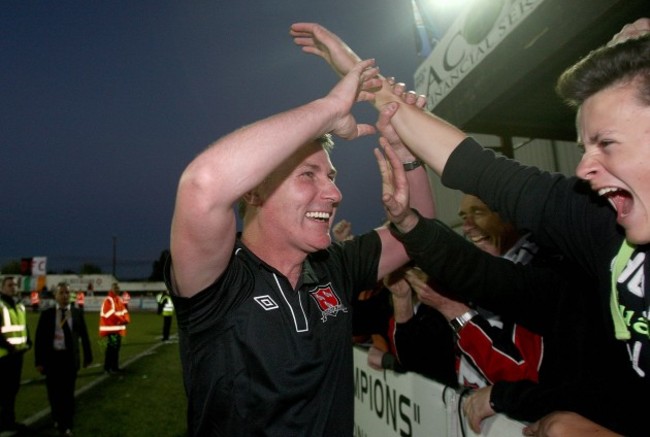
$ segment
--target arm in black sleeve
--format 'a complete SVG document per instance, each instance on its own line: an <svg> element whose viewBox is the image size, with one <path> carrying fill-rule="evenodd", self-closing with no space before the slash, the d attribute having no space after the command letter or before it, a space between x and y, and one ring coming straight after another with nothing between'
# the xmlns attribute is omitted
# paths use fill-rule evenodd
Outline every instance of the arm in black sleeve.
<svg viewBox="0 0 650 437"><path fill-rule="evenodd" d="M606 201L595 194L587 183L575 177L567 177L558 173L550 173L531 166L526 166L514 160L496 156L492 150L482 148L474 139L466 138L452 153L444 169L441 182L447 186L481 198L491 209L498 212L504 220L511 222L521 231L532 231L540 245L556 248L593 273L601 263L597 259L604 248L620 246L620 242L613 244L612 239L620 240L622 236L611 231L616 228L616 215ZM608 260L614 254L605 254Z"/></svg>
<svg viewBox="0 0 650 437"><path fill-rule="evenodd" d="M492 386L490 402L497 413L503 413L516 420L527 421L535 421L554 411L572 411L582 415L593 421L619 433L630 436L647 435L647 406L642 402L622 402L622 399L628 398L630 394L638 390L638 385L631 382L621 384L620 379L615 382L604 379L595 379L579 378L573 381L560 384L537 384L528 380L509 382L501 381Z"/></svg>
<svg viewBox="0 0 650 437"><path fill-rule="evenodd" d="M406 370L413 371L446 385L456 387L458 383L455 368L455 337L451 328L442 314L432 308L421 305L414 317L404 323L397 323L395 329L394 340L397 356L400 362Z"/></svg>
<svg viewBox="0 0 650 437"><path fill-rule="evenodd" d="M515 264L508 260L485 253L439 221L420 217L418 224L409 232L404 235L391 226L392 233L403 242L409 255L421 269L442 286L445 292L453 297L473 302L524 326L540 334L547 322L544 310L555 307L557 299L554 293L561 293L567 285L559 276L546 269Z"/></svg>

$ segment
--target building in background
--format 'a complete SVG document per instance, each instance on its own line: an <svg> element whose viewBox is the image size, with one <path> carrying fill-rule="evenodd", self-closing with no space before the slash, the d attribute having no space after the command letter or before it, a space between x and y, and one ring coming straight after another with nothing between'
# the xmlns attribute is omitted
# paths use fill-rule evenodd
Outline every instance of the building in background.
<svg viewBox="0 0 650 437"><path fill-rule="evenodd" d="M416 91L427 96L427 109L475 137L485 146L493 148L504 155L546 170L572 175L581 155L575 144L575 113L561 101L555 92L555 83L562 71L590 51L605 43L626 24L648 15L648 0L411 0L414 13L413 26L417 30L416 51L426 56L413 75ZM461 194L443 187L436 175L430 173L440 219L454 228L459 225L456 208ZM425 53L426 43L431 53Z"/></svg>
<svg viewBox="0 0 650 437"><path fill-rule="evenodd" d="M68 274L42 275L43 288L39 289L39 310L45 309L54 304L54 299L52 292L58 283L64 282L69 285L71 290L84 292L84 310L89 311L98 311L113 282L118 282L123 290L128 290L131 296L130 311L157 311L156 295L163 292L166 288L164 282L134 282L118 281L112 274L92 274L88 275ZM16 278L18 285L18 290L25 305L31 307L31 295L32 289L25 287L34 282L31 277L11 274L5 276L12 276Z"/></svg>

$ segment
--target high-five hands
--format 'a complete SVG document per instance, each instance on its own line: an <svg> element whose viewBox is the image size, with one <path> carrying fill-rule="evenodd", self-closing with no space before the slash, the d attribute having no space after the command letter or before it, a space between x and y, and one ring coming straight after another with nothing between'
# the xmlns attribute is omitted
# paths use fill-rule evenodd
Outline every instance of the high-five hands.
<svg viewBox="0 0 650 437"><path fill-rule="evenodd" d="M315 55L324 59L335 71L340 76L345 75L361 58L342 40L336 35L317 23L294 23L290 29L290 34L293 38L296 45L301 46L303 52Z"/></svg>
<svg viewBox="0 0 650 437"><path fill-rule="evenodd" d="M340 115L333 121L333 125L330 130L334 134L344 139L353 139L362 136L372 134L376 131L372 125L366 124L358 124L350 111L355 102L370 100L374 98L374 94L370 90L381 82L377 77L379 69L375 65L374 58L357 63L350 71L328 94L326 99L332 101Z"/></svg>
<svg viewBox="0 0 650 437"><path fill-rule="evenodd" d="M418 215L410 208L409 197L409 184L401 161L388 142L385 138L381 137L379 141L384 153L378 149L374 149L374 153L377 160L382 180L382 199L387 217L397 228L400 232L404 233L408 232L414 228L419 219Z"/></svg>

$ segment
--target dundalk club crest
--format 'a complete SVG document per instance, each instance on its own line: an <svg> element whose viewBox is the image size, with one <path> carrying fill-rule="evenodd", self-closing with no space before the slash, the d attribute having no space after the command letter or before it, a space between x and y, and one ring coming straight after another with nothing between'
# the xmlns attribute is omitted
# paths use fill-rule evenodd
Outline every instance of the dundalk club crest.
<svg viewBox="0 0 650 437"><path fill-rule="evenodd" d="M336 316L339 311L348 313L348 310L342 303L340 299L331 286L331 282L326 285L320 286L309 292L311 296L316 302L322 313L321 319L324 324L329 316Z"/></svg>

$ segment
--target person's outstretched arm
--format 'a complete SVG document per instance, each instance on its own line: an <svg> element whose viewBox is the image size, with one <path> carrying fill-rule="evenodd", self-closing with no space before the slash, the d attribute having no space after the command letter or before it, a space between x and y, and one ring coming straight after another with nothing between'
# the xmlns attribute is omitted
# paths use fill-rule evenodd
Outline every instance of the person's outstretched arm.
<svg viewBox="0 0 650 437"><path fill-rule="evenodd" d="M379 110L386 110L395 113L392 119L392 123L402 140L412 152L427 163L436 173L440 175L449 156L455 148L467 135L459 129L430 113L421 110L417 106L402 102L400 95L393 92L393 83L383 77L381 90L375 91L375 99L372 104ZM344 74L358 61L359 57L342 39L322 26L316 23L296 23L291 26L290 33L297 45L301 46L303 51L323 58L334 70L339 75ZM418 96L407 95L405 99L412 99Z"/></svg>
<svg viewBox="0 0 650 437"><path fill-rule="evenodd" d="M171 228L172 282L176 294L186 297L191 297L215 281L225 270L234 246L236 235L236 217L233 208L240 198L260 184L268 175L304 145L329 132L345 139L350 139L374 133L374 126L357 123L350 111L355 102L372 98L372 94L364 90L376 86L378 69L374 67L374 60L366 60L355 65L350 71L326 96L285 112L277 114L239 129L223 137L194 159L185 170L180 178Z"/></svg>
<svg viewBox="0 0 650 437"><path fill-rule="evenodd" d="M389 144L392 151L397 159L394 163L405 176L405 180L410 188L408 197L411 207L416 209L423 216L429 218L435 218L435 207L433 194L425 166L420 165L405 172L404 165L409 166L416 162L422 162L404 144L392 125L390 116L380 116L376 124L378 130L382 136L381 140ZM400 267L409 259L402 244L390 233L386 227L376 229L382 241L382 254L379 269L379 279L383 278L385 274L389 273Z"/></svg>
<svg viewBox="0 0 650 437"><path fill-rule="evenodd" d="M379 142L384 153L377 149L374 150L382 180L382 199L388 220L402 233L407 233L413 229L419 221L419 216L410 206L409 197L410 199L409 186L401 161L385 138L381 137Z"/></svg>
<svg viewBox="0 0 650 437"><path fill-rule="evenodd" d="M319 56L326 60L338 75L346 74L349 70L360 58L337 36L318 24L312 23L297 23L291 26L290 32L296 44L302 47L304 52ZM435 217L435 210L433 195L426 170L423 166L407 172L406 178L410 188L410 206L418 210L422 216L429 218ZM397 101L401 102L411 110L423 114L424 98L413 93L404 93L402 87L397 87L395 94L391 83L380 75L377 76L381 80L377 89L373 90L376 98L371 101L378 110L383 106L377 102ZM385 274L392 271L408 260L402 245L384 228L379 228L378 232L382 241L382 253L379 269L379 279ZM406 147L408 145L393 128L390 116L380 117L377 122L377 128L389 144L401 163L414 163L422 158L418 153L411 149ZM378 93L382 94L383 98L379 100ZM396 120L392 120L393 126Z"/></svg>

